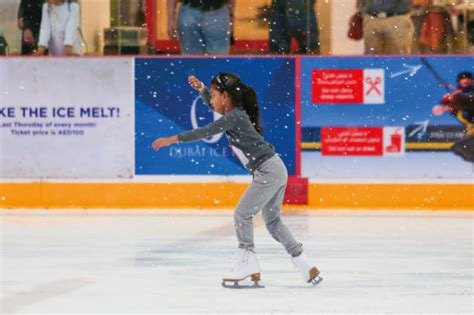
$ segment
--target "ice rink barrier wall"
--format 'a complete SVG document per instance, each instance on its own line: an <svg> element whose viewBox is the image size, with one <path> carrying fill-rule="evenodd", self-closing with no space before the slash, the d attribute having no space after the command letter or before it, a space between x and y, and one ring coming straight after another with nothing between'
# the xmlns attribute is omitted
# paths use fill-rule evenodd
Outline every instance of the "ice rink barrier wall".
<svg viewBox="0 0 474 315"><path fill-rule="evenodd" d="M153 139L202 126L218 118L187 84L187 77L194 74L207 84L219 72L234 72L257 91L265 130L264 138L273 144L287 166L290 177L298 183L307 183L302 191L307 192L307 203L303 205L288 204L285 209L435 209L474 210L473 167L450 153L449 147L463 135L462 125L449 115L434 117L430 110L446 92L419 57L280 57L237 56L229 57L189 58L185 57L113 58L30 58L10 57L0 59L0 207L5 208L104 208L147 209L165 208L222 209L234 208L251 180L221 134L202 142L174 145L154 153L150 146ZM425 58L452 84L457 73L465 69L472 57L448 56Z"/></svg>

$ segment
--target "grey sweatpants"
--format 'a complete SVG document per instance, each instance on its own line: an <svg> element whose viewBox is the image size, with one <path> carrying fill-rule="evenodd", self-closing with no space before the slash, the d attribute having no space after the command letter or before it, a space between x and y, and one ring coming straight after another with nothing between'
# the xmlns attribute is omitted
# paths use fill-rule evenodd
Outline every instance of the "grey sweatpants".
<svg viewBox="0 0 474 315"><path fill-rule="evenodd" d="M239 248L244 248L253 251L254 247L253 220L254 215L261 210L266 227L273 238L282 244L288 253L292 256L299 256L303 251L301 243L297 242L291 233L281 220L280 213L288 177L286 167L277 154L259 166L254 172L253 181L241 199L235 211L234 216L236 232L239 243Z"/></svg>

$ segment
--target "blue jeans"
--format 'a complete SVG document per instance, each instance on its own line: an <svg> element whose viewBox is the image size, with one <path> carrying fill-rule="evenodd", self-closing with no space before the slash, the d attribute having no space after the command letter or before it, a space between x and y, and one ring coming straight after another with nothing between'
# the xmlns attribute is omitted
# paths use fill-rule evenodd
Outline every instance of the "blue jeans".
<svg viewBox="0 0 474 315"><path fill-rule="evenodd" d="M270 26L269 43L269 48L271 53L288 54L291 52L291 43L293 38L295 39L298 45L298 53L303 54L311 53L314 54L319 54L319 34L316 16L314 11L309 11L309 21L306 15L298 16L287 15L283 12L276 11L273 15L272 21Z"/></svg>
<svg viewBox="0 0 474 315"><path fill-rule="evenodd" d="M178 18L178 25L179 39L181 47L181 53L187 55L200 55L205 54L220 55L229 53L230 31L230 18L229 9L227 5L217 10L205 11L200 10L187 5L181 5Z"/></svg>

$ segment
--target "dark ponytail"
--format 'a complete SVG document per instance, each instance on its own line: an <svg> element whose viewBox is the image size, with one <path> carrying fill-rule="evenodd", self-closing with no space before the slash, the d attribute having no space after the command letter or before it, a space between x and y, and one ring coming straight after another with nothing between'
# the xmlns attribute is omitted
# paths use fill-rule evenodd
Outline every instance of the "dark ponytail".
<svg viewBox="0 0 474 315"><path fill-rule="evenodd" d="M242 95L241 105L249 117L251 121L257 132L261 134L264 131L260 124L260 116L257 96L255 90L249 86L241 83Z"/></svg>
<svg viewBox="0 0 474 315"><path fill-rule="evenodd" d="M257 95L254 89L240 81L240 79L237 75L229 73L220 73L218 76L212 79L211 83L218 91L229 93L235 107L242 108L247 114L256 131L261 134L263 130L260 123L260 116Z"/></svg>

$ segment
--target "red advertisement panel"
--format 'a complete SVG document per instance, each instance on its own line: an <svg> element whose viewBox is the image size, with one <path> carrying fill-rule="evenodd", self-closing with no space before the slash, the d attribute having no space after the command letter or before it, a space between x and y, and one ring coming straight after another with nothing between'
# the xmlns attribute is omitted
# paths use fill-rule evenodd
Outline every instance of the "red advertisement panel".
<svg viewBox="0 0 474 315"><path fill-rule="evenodd" d="M351 103L360 104L364 102L364 71L361 69L357 69L353 70L313 70L312 75L312 102L315 104Z"/></svg>
<svg viewBox="0 0 474 315"><path fill-rule="evenodd" d="M366 127L344 128L346 127L336 128L331 127L327 128L321 128L322 152L323 156L383 156L383 128L379 127L365 128Z"/></svg>

